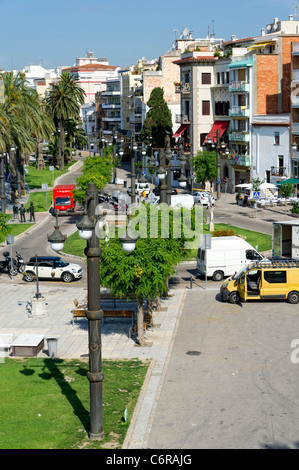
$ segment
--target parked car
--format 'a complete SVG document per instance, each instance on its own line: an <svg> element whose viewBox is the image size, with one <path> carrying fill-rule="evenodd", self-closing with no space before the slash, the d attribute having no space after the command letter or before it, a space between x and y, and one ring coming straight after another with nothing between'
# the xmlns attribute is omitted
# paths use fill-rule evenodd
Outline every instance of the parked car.
<svg viewBox="0 0 299 470"><path fill-rule="evenodd" d="M160 189L158 186L153 189L153 194L154 192L155 196L159 196L160 194ZM171 195L175 195L178 194L178 190L175 188L171 188Z"/></svg>
<svg viewBox="0 0 299 470"><path fill-rule="evenodd" d="M213 197L212 193L205 191L200 191L193 193L194 203L199 203L202 205L207 206L209 205L209 201L211 198L211 204L214 205L215 201L214 197Z"/></svg>
<svg viewBox="0 0 299 470"><path fill-rule="evenodd" d="M66 262L59 257L51 256L38 256L36 257L32 257L25 265L25 270L23 274L23 279L28 282L32 282L36 275L36 261L38 266L38 279L60 279L66 282L72 282L73 280L82 278L83 271L80 265Z"/></svg>

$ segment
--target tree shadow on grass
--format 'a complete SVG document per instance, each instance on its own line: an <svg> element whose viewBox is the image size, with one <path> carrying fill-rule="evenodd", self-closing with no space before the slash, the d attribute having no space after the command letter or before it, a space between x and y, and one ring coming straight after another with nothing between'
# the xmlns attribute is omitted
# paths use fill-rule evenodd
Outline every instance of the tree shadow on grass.
<svg viewBox="0 0 299 470"><path fill-rule="evenodd" d="M74 414L78 417L87 433L88 433L90 424L90 415L78 397L76 391L72 387L67 378L61 371L58 366L58 365L63 363L65 361L58 359L49 359L51 358L43 360L45 365L42 373L38 374L41 379L46 380L55 379L61 390L61 393L65 396L72 407L74 411ZM24 367L24 369L20 371L23 375L27 376L31 376L35 373L33 367L31 364L30 367ZM81 368L76 373L83 376L88 372Z"/></svg>

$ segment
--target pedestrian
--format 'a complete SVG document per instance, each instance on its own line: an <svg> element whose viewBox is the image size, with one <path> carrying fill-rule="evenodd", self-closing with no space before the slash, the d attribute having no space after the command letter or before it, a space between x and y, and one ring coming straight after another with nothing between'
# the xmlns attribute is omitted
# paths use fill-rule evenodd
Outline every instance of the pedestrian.
<svg viewBox="0 0 299 470"><path fill-rule="evenodd" d="M18 208L16 205L13 205L13 218L14 220L18 218L19 209Z"/></svg>
<svg viewBox="0 0 299 470"><path fill-rule="evenodd" d="M28 210L26 211L30 213L30 217L29 222L30 222L34 221L35 223L35 214L33 201L32 203L31 201L29 209L26 209Z"/></svg>
<svg viewBox="0 0 299 470"><path fill-rule="evenodd" d="M21 204L21 207L19 209L20 218L20 222L26 222L25 215L25 209L23 204Z"/></svg>

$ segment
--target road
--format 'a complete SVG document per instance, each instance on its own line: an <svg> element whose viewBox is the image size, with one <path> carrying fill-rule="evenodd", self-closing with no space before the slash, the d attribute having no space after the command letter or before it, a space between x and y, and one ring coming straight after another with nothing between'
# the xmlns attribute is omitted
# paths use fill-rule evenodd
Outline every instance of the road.
<svg viewBox="0 0 299 470"><path fill-rule="evenodd" d="M221 302L218 287L205 291L199 288L188 290L175 335L172 349L168 354L168 364L166 368L163 382L149 428L149 433L145 449L243 449L298 448L299 420L299 398L297 393L299 385L298 362L293 361L294 347L290 346L298 336L297 324L298 306L279 301L252 301L237 305Z"/></svg>

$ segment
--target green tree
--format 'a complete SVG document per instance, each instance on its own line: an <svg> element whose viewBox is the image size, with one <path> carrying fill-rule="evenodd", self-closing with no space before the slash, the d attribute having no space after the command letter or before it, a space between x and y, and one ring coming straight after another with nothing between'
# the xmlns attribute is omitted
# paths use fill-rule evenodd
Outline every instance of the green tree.
<svg viewBox="0 0 299 470"><path fill-rule="evenodd" d="M152 90L149 100L147 104L150 108L146 115L141 132L141 138L143 142L150 143L150 137L152 137L152 141L153 147L163 148L165 144L165 138L167 134L172 135L172 120L171 113L166 102L164 98L164 92L163 88L157 87Z"/></svg>
<svg viewBox="0 0 299 470"><path fill-rule="evenodd" d="M287 213L286 206L287 204L286 199L290 197L292 194L294 190L294 185L290 182L285 182L287 183L282 183L280 186L280 192L281 196L285 198L285 218L286 216L286 211Z"/></svg>
<svg viewBox="0 0 299 470"><path fill-rule="evenodd" d="M2 74L0 78L3 82L4 88L4 102L0 106L0 149L9 153L10 169L14 180L18 168L21 179L21 186L24 190L23 169L24 162L27 154L35 149L37 140L49 139L54 127L53 121L49 117L44 111L43 105L37 92L30 87L25 79L25 75L19 72L16 74L9 72ZM11 150L12 145L17 148L16 152ZM15 188L13 182L12 189L14 195Z"/></svg>
<svg viewBox="0 0 299 470"><path fill-rule="evenodd" d="M9 233L9 231L7 223L11 218L11 216L7 214L0 212L0 242L6 241L5 240L6 237Z"/></svg>
<svg viewBox="0 0 299 470"><path fill-rule="evenodd" d="M72 119L79 120L80 107L84 102L85 93L79 84L79 80L74 77L70 72L62 72L60 80L53 85L45 98L47 111L53 119L55 123L57 132L59 128L61 154L59 164L59 169L62 170L64 166L65 127L67 120Z"/></svg>
<svg viewBox="0 0 299 470"><path fill-rule="evenodd" d="M195 174L195 181L198 183L202 183L203 188L206 181L215 179L217 175L217 169L216 165L217 161L216 151L211 151L206 150L202 151L198 151L196 156L190 159L193 170Z"/></svg>
<svg viewBox="0 0 299 470"><path fill-rule="evenodd" d="M87 187L89 182L94 182L99 190L102 190L105 185L111 180L112 176L113 168L111 156L111 149L109 148L104 150L103 157L97 156L90 156L85 159L81 175L78 179L77 177L76 180L77 185L73 193L75 200L83 202L85 198Z"/></svg>

